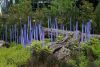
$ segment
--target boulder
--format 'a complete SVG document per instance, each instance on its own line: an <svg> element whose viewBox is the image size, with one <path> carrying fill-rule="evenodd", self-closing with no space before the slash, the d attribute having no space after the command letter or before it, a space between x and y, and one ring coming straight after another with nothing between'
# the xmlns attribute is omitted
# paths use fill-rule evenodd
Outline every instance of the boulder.
<svg viewBox="0 0 100 67"><path fill-rule="evenodd" d="M63 60L61 59L67 58L67 60L69 56L70 58L71 51L63 46L63 47L54 53L54 56L56 56L58 60Z"/></svg>
<svg viewBox="0 0 100 67"><path fill-rule="evenodd" d="M61 42L53 42L53 43L51 43L51 45L49 45L49 48L51 49L54 56L56 56L58 58L58 60L64 59L63 58L69 59L70 56L71 54L71 49L73 49L75 45L75 44L79 44L80 41L80 37L78 36L78 38L76 38L74 37L74 34L71 35L69 36L64 37ZM77 47L78 45L76 45ZM49 43L50 44L50 43Z"/></svg>
<svg viewBox="0 0 100 67"><path fill-rule="evenodd" d="M0 48L4 46L5 42L6 41L0 40Z"/></svg>
<svg viewBox="0 0 100 67"><path fill-rule="evenodd" d="M2 40L0 40L0 48L4 46L8 48L10 47L9 43Z"/></svg>
<svg viewBox="0 0 100 67"><path fill-rule="evenodd" d="M53 53L55 53L55 51L59 50L60 48L62 48L62 46L66 46L66 44L68 42L68 40L70 40L71 39L71 36L69 36L62 39L62 41L61 42L51 42L51 45L49 45L49 48L53 51ZM50 44L50 43L49 44Z"/></svg>

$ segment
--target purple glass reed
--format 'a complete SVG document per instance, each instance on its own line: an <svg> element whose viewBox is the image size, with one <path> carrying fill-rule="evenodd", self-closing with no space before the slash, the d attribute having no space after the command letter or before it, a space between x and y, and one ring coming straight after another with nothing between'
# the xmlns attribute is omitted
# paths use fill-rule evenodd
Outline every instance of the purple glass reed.
<svg viewBox="0 0 100 67"><path fill-rule="evenodd" d="M14 26L12 24L12 40L14 43Z"/></svg>
<svg viewBox="0 0 100 67"><path fill-rule="evenodd" d="M35 23L35 40L37 40L37 27Z"/></svg>
<svg viewBox="0 0 100 67"><path fill-rule="evenodd" d="M39 34L40 42L42 40L42 36L41 31L42 33L41 27L42 29L41 24L39 24Z"/></svg>
<svg viewBox="0 0 100 67"><path fill-rule="evenodd" d="M5 40L7 43L7 36L8 38L7 33L7 25L5 25Z"/></svg>
<svg viewBox="0 0 100 67"><path fill-rule="evenodd" d="M59 34L58 33L58 29L57 18L55 18L55 22L56 30L56 36L57 38Z"/></svg>
<svg viewBox="0 0 100 67"><path fill-rule="evenodd" d="M30 18L29 26L30 36L29 34L30 42L31 44L32 40L32 27L31 20Z"/></svg>
<svg viewBox="0 0 100 67"><path fill-rule="evenodd" d="M48 21L48 29L52 28L51 27L51 18L49 16ZM48 36L49 38L50 33L48 30Z"/></svg>
<svg viewBox="0 0 100 67"><path fill-rule="evenodd" d="M75 37L77 40L78 36L78 20L76 23L76 28Z"/></svg>
<svg viewBox="0 0 100 67"><path fill-rule="evenodd" d="M63 31L62 34L64 38L64 25L62 23L62 29Z"/></svg>
<svg viewBox="0 0 100 67"><path fill-rule="evenodd" d="M52 43L53 41L53 35L52 30L51 31L50 34L50 39ZM51 28L52 29L52 25L51 24Z"/></svg>
<svg viewBox="0 0 100 67"><path fill-rule="evenodd" d="M28 16L28 29L30 26L30 16Z"/></svg>
<svg viewBox="0 0 100 67"><path fill-rule="evenodd" d="M72 31L72 21L70 17L70 31Z"/></svg>
<svg viewBox="0 0 100 67"><path fill-rule="evenodd" d="M3 41L5 39L4 36L5 38L4 33L3 31L2 37Z"/></svg>
<svg viewBox="0 0 100 67"><path fill-rule="evenodd" d="M86 31L87 29L87 40L89 40L89 21L86 26L87 26Z"/></svg>
<svg viewBox="0 0 100 67"><path fill-rule="evenodd" d="M49 19L48 17L48 30L50 28L50 24ZM48 38L49 36L49 31L48 33Z"/></svg>
<svg viewBox="0 0 100 67"><path fill-rule="evenodd" d="M68 33L67 26L66 27L66 37L68 37Z"/></svg>
<svg viewBox="0 0 100 67"><path fill-rule="evenodd" d="M89 41L90 39L90 32L91 28L91 24L90 20L87 24L87 35Z"/></svg>
<svg viewBox="0 0 100 67"><path fill-rule="evenodd" d="M42 42L42 46L44 46L44 31L42 27L42 32L41 33L42 37L41 35Z"/></svg>
<svg viewBox="0 0 100 67"><path fill-rule="evenodd" d="M53 35L53 42L55 40L56 32L53 33L54 37ZM54 21L53 25L53 29L56 30L56 26Z"/></svg>
<svg viewBox="0 0 100 67"><path fill-rule="evenodd" d="M38 26L36 24L36 31L35 29L36 33L36 40L38 40Z"/></svg>
<svg viewBox="0 0 100 67"><path fill-rule="evenodd" d="M16 31L17 41L17 45L19 42L19 40L18 29Z"/></svg>
<svg viewBox="0 0 100 67"><path fill-rule="evenodd" d="M84 32L84 22L82 22L82 31L81 38L81 42L85 41L84 40L84 34L83 36Z"/></svg>
<svg viewBox="0 0 100 67"><path fill-rule="evenodd" d="M87 39L87 25L85 25L85 38L84 40L86 43Z"/></svg>
<svg viewBox="0 0 100 67"><path fill-rule="evenodd" d="M36 31L35 27L36 28L34 24L34 28L33 26L34 30L34 33L33 31L34 35L34 40L36 40L36 33L35 29Z"/></svg>
<svg viewBox="0 0 100 67"><path fill-rule="evenodd" d="M16 23L14 26L14 41L17 42L16 39L17 38L16 35Z"/></svg>
<svg viewBox="0 0 100 67"><path fill-rule="evenodd" d="M25 47L24 42L23 31L23 29L21 29L21 43L23 47Z"/></svg>
<svg viewBox="0 0 100 67"><path fill-rule="evenodd" d="M10 42L12 42L12 34L11 27L9 31L10 31Z"/></svg>
<svg viewBox="0 0 100 67"><path fill-rule="evenodd" d="M24 24L24 36L23 34L24 38L24 45L28 44L27 43L27 31L26 24Z"/></svg>
<svg viewBox="0 0 100 67"><path fill-rule="evenodd" d="M27 29L26 36L27 34L26 41L29 46L29 37L28 28L27 26Z"/></svg>

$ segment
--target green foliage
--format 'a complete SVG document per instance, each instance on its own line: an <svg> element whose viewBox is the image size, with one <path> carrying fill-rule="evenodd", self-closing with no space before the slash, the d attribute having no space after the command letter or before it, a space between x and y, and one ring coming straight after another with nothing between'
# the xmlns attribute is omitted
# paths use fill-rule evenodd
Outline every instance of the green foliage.
<svg viewBox="0 0 100 67"><path fill-rule="evenodd" d="M42 42L37 40L38 41L34 40L33 39L31 46L32 47L36 47L34 46L41 48L42 48ZM48 44L50 41L50 39L45 39L44 42L44 47L50 46Z"/></svg>
<svg viewBox="0 0 100 67"><path fill-rule="evenodd" d="M62 34L61 36L60 34L56 39L57 42L61 42L63 38Z"/></svg>
<svg viewBox="0 0 100 67"><path fill-rule="evenodd" d="M81 54L79 58L80 64L79 62L79 67L87 67L88 63L87 57L83 55L85 54L83 52L82 56Z"/></svg>
<svg viewBox="0 0 100 67"><path fill-rule="evenodd" d="M46 46L47 45L43 46L42 46L40 41L33 41L31 45L32 49L35 50L36 53L38 53L43 50L46 50L47 52L51 52L49 48L48 49L48 45Z"/></svg>
<svg viewBox="0 0 100 67"><path fill-rule="evenodd" d="M24 48L20 45L15 45L17 46L13 46L9 48L4 48L6 47L0 48L0 66L3 67L18 67L18 65L25 64L27 63L27 61L30 57L30 50L28 48Z"/></svg>
<svg viewBox="0 0 100 67"><path fill-rule="evenodd" d="M93 38L91 40L87 42L82 44L82 49L81 54L80 58L81 56L81 60L79 60L83 62L81 64L80 62L80 67L87 67L88 62L89 63L93 63L91 64L95 63L96 67L99 67L100 63L99 65L100 61L99 62L100 58L100 40ZM90 57L92 61L93 58L94 60L93 62L92 62L88 60ZM91 50L92 50L92 51L91 52ZM92 58L91 58L91 57L92 57Z"/></svg>
<svg viewBox="0 0 100 67"><path fill-rule="evenodd" d="M31 47L36 47L41 48L42 46L41 47L41 42L39 41L34 41L36 40L32 41Z"/></svg>
<svg viewBox="0 0 100 67"><path fill-rule="evenodd" d="M100 56L100 40L97 39L93 39L90 41L92 46L91 47L93 51L94 55L98 56L99 58Z"/></svg>
<svg viewBox="0 0 100 67"><path fill-rule="evenodd" d="M10 45L10 47L13 47L17 45L15 42L11 42Z"/></svg>
<svg viewBox="0 0 100 67"><path fill-rule="evenodd" d="M99 58L95 60L96 67L100 67L100 56Z"/></svg>
<svg viewBox="0 0 100 67"><path fill-rule="evenodd" d="M49 43L50 41L50 39L46 38L45 38L44 42L45 40L45 44Z"/></svg>
<svg viewBox="0 0 100 67"><path fill-rule="evenodd" d="M88 48L86 49L91 48L92 50L94 55L99 57L100 55L100 40L93 38L88 42L83 44L83 47L84 49Z"/></svg>
<svg viewBox="0 0 100 67"><path fill-rule="evenodd" d="M77 67L76 60L70 59L67 63L71 65L73 66L71 67Z"/></svg>

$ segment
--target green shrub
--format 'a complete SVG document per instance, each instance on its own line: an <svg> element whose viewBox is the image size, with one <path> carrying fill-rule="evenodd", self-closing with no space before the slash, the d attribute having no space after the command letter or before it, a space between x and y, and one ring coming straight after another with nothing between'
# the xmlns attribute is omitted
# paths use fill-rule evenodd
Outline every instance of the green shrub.
<svg viewBox="0 0 100 67"><path fill-rule="evenodd" d="M88 61L86 57L87 56L81 55L79 58L80 61L79 66L80 67L87 67L88 63Z"/></svg>
<svg viewBox="0 0 100 67"><path fill-rule="evenodd" d="M59 35L56 39L57 42L61 42L63 38L63 37L60 33Z"/></svg>
<svg viewBox="0 0 100 67"><path fill-rule="evenodd" d="M10 47L12 47L18 44L14 43L16 42L11 42L10 45Z"/></svg>
<svg viewBox="0 0 100 67"><path fill-rule="evenodd" d="M67 63L73 67L77 67L76 60L69 59L71 60L67 61L69 62Z"/></svg>
<svg viewBox="0 0 100 67"><path fill-rule="evenodd" d="M100 40L94 38L93 37L90 41L83 44L81 44L83 49L85 50L89 48L91 48L93 52L94 55L98 57L100 57Z"/></svg>
<svg viewBox="0 0 100 67"><path fill-rule="evenodd" d="M32 62L34 66L35 64L35 66L42 63L43 65L47 60L48 56L51 55L51 50L47 47L49 46L42 46L40 41L37 41L37 44L34 40L32 43L32 47L31 45L32 49Z"/></svg>
<svg viewBox="0 0 100 67"><path fill-rule="evenodd" d="M45 44L50 42L50 39L47 38L44 40Z"/></svg>
<svg viewBox="0 0 100 67"><path fill-rule="evenodd" d="M31 47L36 46L38 46L43 47L42 42L37 40L38 41L34 40L33 39L31 46ZM46 44L50 42L50 40L49 39L45 39L44 42L44 46L49 46Z"/></svg>
<svg viewBox="0 0 100 67"><path fill-rule="evenodd" d="M88 63L90 66L91 64L96 65L96 67L99 67L100 66L100 61L99 61L100 60L100 40L93 38L89 41L88 42L84 43L81 44L81 47L82 47L81 55L80 56L81 56L81 59L80 59L81 63L80 63L80 67L87 67ZM92 62L89 60L89 58L91 58ZM99 59L98 58L99 58ZM87 59L88 59L88 60ZM90 63L90 64L89 63Z"/></svg>
<svg viewBox="0 0 100 67"><path fill-rule="evenodd" d="M100 40L96 39L92 39L91 42L92 46L91 47L93 51L94 55L98 56L99 58L100 56Z"/></svg>
<svg viewBox="0 0 100 67"><path fill-rule="evenodd" d="M100 57L100 40L96 39L92 39L91 42L92 45L91 46L92 50L95 56L96 55L98 57Z"/></svg>

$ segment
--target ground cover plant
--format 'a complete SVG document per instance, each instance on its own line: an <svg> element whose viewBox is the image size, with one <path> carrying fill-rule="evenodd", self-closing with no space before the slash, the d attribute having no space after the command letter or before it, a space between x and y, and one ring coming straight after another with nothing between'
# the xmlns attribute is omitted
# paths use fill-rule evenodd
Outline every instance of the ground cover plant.
<svg viewBox="0 0 100 67"><path fill-rule="evenodd" d="M8 48L4 47L0 48L0 67L19 67L17 66L21 67L19 66L24 65L28 62L27 61L30 57L30 49L28 48L24 48L20 45L15 45L15 43L13 43L13 44L14 45ZM11 44L11 45L12 45L12 44Z"/></svg>
<svg viewBox="0 0 100 67"><path fill-rule="evenodd" d="M100 57L100 40L94 38L93 37L90 41L83 44L81 45L83 46L82 49L81 55L82 53L81 57L84 58L84 61L80 61L83 62L79 65L83 66L85 65L87 67L92 67L90 66L97 67L100 65L99 61ZM81 60L82 60L82 59L81 58ZM81 64L82 64L83 65L81 65Z"/></svg>

